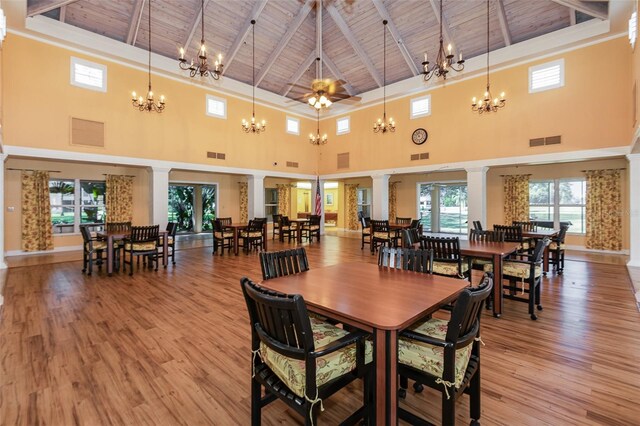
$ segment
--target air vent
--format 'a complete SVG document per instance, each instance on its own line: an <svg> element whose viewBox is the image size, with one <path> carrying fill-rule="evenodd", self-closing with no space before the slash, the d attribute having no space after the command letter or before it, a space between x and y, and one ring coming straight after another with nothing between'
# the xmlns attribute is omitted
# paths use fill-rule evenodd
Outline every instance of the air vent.
<svg viewBox="0 0 640 426"><path fill-rule="evenodd" d="M340 169L345 169L350 167L349 162L349 153L341 153L337 154L337 168Z"/></svg>
<svg viewBox="0 0 640 426"><path fill-rule="evenodd" d="M411 154L410 159L411 161L415 161L420 159L420 154Z"/></svg>
<svg viewBox="0 0 640 426"><path fill-rule="evenodd" d="M411 161L424 160L429 159L429 153L420 153L418 154L411 154L410 159Z"/></svg>
<svg viewBox="0 0 640 426"><path fill-rule="evenodd" d="M226 154L224 153L217 153L217 159L225 160L226 158Z"/></svg>
<svg viewBox="0 0 640 426"><path fill-rule="evenodd" d="M225 153L207 152L207 158L215 159L219 159L223 160L226 159L226 155Z"/></svg>
<svg viewBox="0 0 640 426"><path fill-rule="evenodd" d="M543 146L544 144L544 138L536 138L534 139L530 139L529 143L531 148L532 147Z"/></svg>
<svg viewBox="0 0 640 426"><path fill-rule="evenodd" d="M530 139L529 143L531 147L535 147L547 145L553 145L560 144L561 142L561 137L562 136L559 135L555 136L551 136L543 138L540 138Z"/></svg>
<svg viewBox="0 0 640 426"><path fill-rule="evenodd" d="M217 158L217 153L215 152L207 152L207 158L211 158L213 159Z"/></svg>
<svg viewBox="0 0 640 426"><path fill-rule="evenodd" d="M286 164L287 167L296 168L300 167L298 162L287 161Z"/></svg>
<svg viewBox="0 0 640 426"><path fill-rule="evenodd" d="M72 117L71 120L71 144L92 147L104 147L104 123L102 122L88 120Z"/></svg>

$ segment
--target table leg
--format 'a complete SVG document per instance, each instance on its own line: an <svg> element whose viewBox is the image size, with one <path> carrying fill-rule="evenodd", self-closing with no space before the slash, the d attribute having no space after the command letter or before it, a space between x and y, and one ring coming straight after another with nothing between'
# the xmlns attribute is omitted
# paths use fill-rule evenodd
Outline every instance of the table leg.
<svg viewBox="0 0 640 426"><path fill-rule="evenodd" d="M234 253L237 257L238 253L238 246L239 242L238 233L239 232L237 227L233 227L233 233L234 249Z"/></svg>
<svg viewBox="0 0 640 426"><path fill-rule="evenodd" d="M266 220L263 226L263 236L262 234L263 240L263 250L266 251L267 251L267 240L268 232L267 225Z"/></svg>
<svg viewBox="0 0 640 426"><path fill-rule="evenodd" d="M547 245L544 250L543 255L543 273L546 277L548 270L549 272L549 246Z"/></svg>
<svg viewBox="0 0 640 426"><path fill-rule="evenodd" d="M375 424L380 425L397 425L398 421L397 412L398 401L397 382L397 330L383 330L377 329L374 331L375 359L376 376L375 381Z"/></svg>
<svg viewBox="0 0 640 426"><path fill-rule="evenodd" d="M163 237L163 265L166 269L168 262L168 238L169 234L165 233Z"/></svg>
<svg viewBox="0 0 640 426"><path fill-rule="evenodd" d="M114 265L113 246L113 236L108 236L107 239L107 270L108 276L111 276L113 272Z"/></svg>
<svg viewBox="0 0 640 426"><path fill-rule="evenodd" d="M502 270L502 256L496 253L493 257L494 285L493 292L493 314L495 318L500 318L502 314L503 295L502 288L502 281L503 277Z"/></svg>

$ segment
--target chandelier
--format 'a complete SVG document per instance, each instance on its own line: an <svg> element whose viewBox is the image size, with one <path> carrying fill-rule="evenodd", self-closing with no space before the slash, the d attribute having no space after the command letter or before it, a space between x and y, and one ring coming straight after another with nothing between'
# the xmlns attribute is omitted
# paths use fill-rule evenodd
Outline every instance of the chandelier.
<svg viewBox="0 0 640 426"><path fill-rule="evenodd" d="M185 48L181 47L180 50L179 65L180 69L190 72L190 77L194 77L198 74L202 77L211 77L216 80L217 80L221 77L223 68L222 59L222 54L219 54L217 59L214 63L213 69L209 69L209 65L207 58L204 35L204 0L201 0L201 41L200 48L198 51L198 56L196 60L192 59L190 65L185 58Z"/></svg>
<svg viewBox="0 0 640 426"><path fill-rule="evenodd" d="M395 130L395 122L392 117L387 120L386 113L386 33L387 20L383 20L384 29L383 42L383 99L383 117L381 120L380 118L374 123L373 128L374 133L380 132L384 134L388 131L393 133Z"/></svg>
<svg viewBox="0 0 640 426"><path fill-rule="evenodd" d="M255 25L256 21L251 19L252 29L252 96L252 116L249 122L243 118L242 123L242 130L247 133L252 133L259 134L262 132L266 131L266 121L264 120L256 123L255 114Z"/></svg>
<svg viewBox="0 0 640 426"><path fill-rule="evenodd" d="M424 62L422 62L423 69L424 81L430 80L432 76L441 77L446 81L447 74L452 70L458 72L462 71L464 68L464 62L461 51L459 54L458 61L454 63L453 60L455 56L452 52L452 46L450 42L447 47L447 53L445 53L443 38L443 4L444 0L440 0L440 27L439 50L435 62L431 68L429 68L430 62L429 63L427 53L424 54Z"/></svg>
<svg viewBox="0 0 640 426"><path fill-rule="evenodd" d="M317 113L317 128L316 135L310 133L309 138L309 142L314 145L323 145L327 143L328 139L326 132L325 134L321 136L320 134L319 127L319 119L320 111L318 108Z"/></svg>
<svg viewBox="0 0 640 426"><path fill-rule="evenodd" d="M151 0L149 0L148 3L149 10L148 15L148 84L148 90L145 98L142 96L137 96L136 91L132 92L132 103L133 107L138 109L141 111L156 112L161 113L165 108L165 97L161 95L158 102L155 101L151 83Z"/></svg>
<svg viewBox="0 0 640 426"><path fill-rule="evenodd" d="M486 72L487 77L486 90L484 94L483 99L479 100L475 97L472 98L472 111L481 114L485 112L497 112L499 108L503 108L506 104L505 93L501 92L500 98L493 98L490 89L489 62L490 48L489 37L490 33L489 20L490 22L489 0L487 0L487 74Z"/></svg>

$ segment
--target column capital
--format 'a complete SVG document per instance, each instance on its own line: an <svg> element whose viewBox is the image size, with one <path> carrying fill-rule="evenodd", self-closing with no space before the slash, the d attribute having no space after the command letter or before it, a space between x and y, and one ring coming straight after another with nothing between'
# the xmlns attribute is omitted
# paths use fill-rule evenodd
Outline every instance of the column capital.
<svg viewBox="0 0 640 426"><path fill-rule="evenodd" d="M259 179L263 180L266 178L266 174L261 174L257 173L255 174L251 174L247 175L247 179Z"/></svg>
<svg viewBox="0 0 640 426"><path fill-rule="evenodd" d="M629 161L636 161L640 160L640 153L629 153L631 154L627 154L626 157Z"/></svg>
<svg viewBox="0 0 640 426"><path fill-rule="evenodd" d="M164 167L152 166L151 169L153 173L168 173L173 169L166 167Z"/></svg>
<svg viewBox="0 0 640 426"><path fill-rule="evenodd" d="M488 166L480 166L478 167L471 167L465 168L466 172L469 173L487 173L487 172L489 168Z"/></svg>
<svg viewBox="0 0 640 426"><path fill-rule="evenodd" d="M391 175L389 174L372 174L371 177L373 179L390 179Z"/></svg>

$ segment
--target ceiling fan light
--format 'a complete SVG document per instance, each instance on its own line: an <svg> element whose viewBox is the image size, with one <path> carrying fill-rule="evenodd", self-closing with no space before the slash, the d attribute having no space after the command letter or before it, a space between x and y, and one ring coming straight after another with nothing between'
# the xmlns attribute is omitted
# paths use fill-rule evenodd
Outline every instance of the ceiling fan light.
<svg viewBox="0 0 640 426"><path fill-rule="evenodd" d="M308 103L312 106L314 106L316 102L316 100L317 100L315 96L311 96L313 97L309 98Z"/></svg>
<svg viewBox="0 0 640 426"><path fill-rule="evenodd" d="M325 104L327 102L327 98L323 95L321 95L319 100L321 104Z"/></svg>
<svg viewBox="0 0 640 426"><path fill-rule="evenodd" d="M327 99L325 103L326 107L328 107L332 105L332 102L331 101Z"/></svg>

